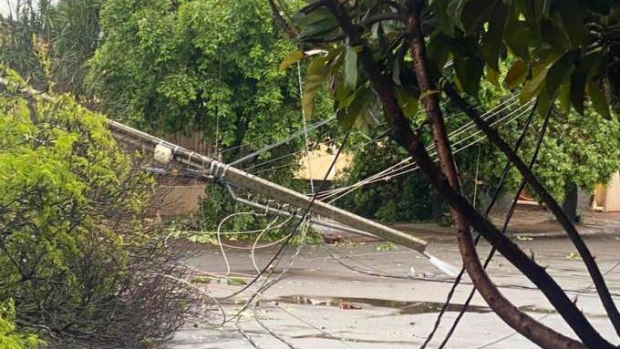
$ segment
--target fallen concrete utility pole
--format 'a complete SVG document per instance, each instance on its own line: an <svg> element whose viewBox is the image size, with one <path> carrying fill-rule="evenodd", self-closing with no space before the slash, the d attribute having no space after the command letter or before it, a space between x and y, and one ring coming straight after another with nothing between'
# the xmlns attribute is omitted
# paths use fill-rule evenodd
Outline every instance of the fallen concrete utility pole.
<svg viewBox="0 0 620 349"><path fill-rule="evenodd" d="M276 208L265 205L249 200L244 199L238 196L234 190L230 185L226 185L229 192L235 201L260 211L264 211L283 217L293 217L301 220L303 217L299 211L301 209L291 210L286 210L282 208ZM323 219L311 217L309 221L313 226L317 226L345 232L357 235L371 237L377 237L364 231L359 230L346 226L331 223Z"/></svg>
<svg viewBox="0 0 620 349"><path fill-rule="evenodd" d="M351 213L318 200L311 205L311 199L302 194L243 171L203 155L191 151L156 137L109 119L109 125L115 137L135 144L136 142L149 145L154 148L154 159L164 164L173 161L204 171L206 176L220 182L249 190L263 195L269 198L280 201L301 209L311 208L309 212L313 215L327 218L349 227L348 231L360 231L419 252L434 266L450 277L455 277L458 273L458 269L451 265L426 252L427 242L410 235Z"/></svg>
<svg viewBox="0 0 620 349"><path fill-rule="evenodd" d="M114 135L122 139L132 138L155 148L154 156L157 161L164 163L175 161L199 169L206 171L206 175L210 176L216 180L249 190L263 195L272 199L287 203L298 208L306 208L310 205L311 199L305 195L266 180L200 154L191 151L120 123L110 120L109 124ZM424 254L427 245L425 241L362 217L356 215L318 200L316 200L310 209L311 214L331 219L345 225L371 234L393 243L413 249Z"/></svg>
<svg viewBox="0 0 620 349"><path fill-rule="evenodd" d="M364 232L401 246L405 246L421 253L428 259L430 263L449 276L454 277L458 274L458 270L453 266L440 260L426 252L427 242L410 235L351 213L318 200L311 204L312 200L305 195L266 180L205 156L186 149L136 129L107 118L110 129L116 138L134 145L143 146L149 146L154 149L154 160L164 163L175 161L194 168L204 172L205 176L217 181L252 191L301 209L311 208L308 212L312 215L330 219L351 228L346 230L353 232ZM37 95L48 100L55 100L51 96L29 88L19 88L24 94ZM15 85L0 76L0 83L9 86Z"/></svg>

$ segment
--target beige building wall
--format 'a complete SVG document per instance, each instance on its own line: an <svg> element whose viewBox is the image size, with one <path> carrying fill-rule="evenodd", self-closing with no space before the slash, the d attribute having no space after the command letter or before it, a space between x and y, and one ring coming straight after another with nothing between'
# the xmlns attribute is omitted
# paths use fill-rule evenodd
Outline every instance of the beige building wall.
<svg viewBox="0 0 620 349"><path fill-rule="evenodd" d="M307 156L303 156L300 161L300 168L296 174L296 178L304 179L323 180L327 171L331 165L335 157L337 150L335 149L330 149L325 145L320 145L319 149L314 150L310 152L309 161ZM344 153L341 153L334 167L327 177L327 180L334 180L338 174L348 166L353 159L353 155Z"/></svg>
<svg viewBox="0 0 620 349"><path fill-rule="evenodd" d="M612 177L611 182L606 185L599 185L595 192L595 196L594 203L596 207L601 209L605 212L620 212L620 171Z"/></svg>

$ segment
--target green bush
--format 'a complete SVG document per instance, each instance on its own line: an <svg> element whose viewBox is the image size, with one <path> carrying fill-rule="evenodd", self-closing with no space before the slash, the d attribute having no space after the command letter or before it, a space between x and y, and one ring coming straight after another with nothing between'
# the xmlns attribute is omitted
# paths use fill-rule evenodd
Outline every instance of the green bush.
<svg viewBox="0 0 620 349"><path fill-rule="evenodd" d="M432 190L423 177L417 171L405 175L392 178L386 181L381 181L367 185L363 189L357 190L344 197L341 202L342 206L357 214L384 222L407 221L424 221L432 219L432 204L431 200ZM356 152L353 162L339 179L337 186L350 185L366 178L401 161L406 155L398 148L393 147L388 144L382 144L373 142Z"/></svg>
<svg viewBox="0 0 620 349"><path fill-rule="evenodd" d="M151 198L154 182L140 171L139 164L120 151L106 126L106 119L79 106L69 97L61 96L51 100L38 96L26 95L10 87L2 86L0 93L0 304L12 300L15 307L15 320L25 331L43 330L42 334L50 347L66 348L84 341L109 345L138 347L141 343L168 338L182 323L184 314L190 303L189 291L170 276L181 276L182 270L175 262L180 256L164 248L162 231L147 225L144 213Z"/></svg>
<svg viewBox="0 0 620 349"><path fill-rule="evenodd" d="M12 300L8 300L4 305L0 305L0 348L7 349L35 349L42 343L37 337L31 334L26 334L26 335L16 332L14 323L15 319L15 315L14 306Z"/></svg>

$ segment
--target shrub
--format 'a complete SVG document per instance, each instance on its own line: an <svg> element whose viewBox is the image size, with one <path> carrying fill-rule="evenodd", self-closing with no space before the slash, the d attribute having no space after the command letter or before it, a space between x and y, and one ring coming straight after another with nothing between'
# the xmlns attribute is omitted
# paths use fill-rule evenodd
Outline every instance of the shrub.
<svg viewBox="0 0 620 349"><path fill-rule="evenodd" d="M122 346L138 347L143 343L166 339L182 324L184 315L191 305L190 291L178 280L184 270L177 264L180 254L165 248L162 230L147 224L144 213L151 198L154 182L140 171L139 163L121 152L107 128L105 118L80 107L68 95L47 99L40 96L26 95L10 87L3 86L0 91L0 302L14 301L16 322L25 330L45 330L42 334L50 347L66 348L87 341L91 347Z"/></svg>
<svg viewBox="0 0 620 349"><path fill-rule="evenodd" d="M357 214L384 222L407 221L425 221L431 219L432 204L431 199L432 190L419 173L413 173L366 185L362 190L357 190L344 197L339 204ZM339 179L338 186L356 183L402 160L407 155L388 144L371 143L356 152L352 163Z"/></svg>
<svg viewBox="0 0 620 349"><path fill-rule="evenodd" d="M42 342L38 340L36 336L29 334L24 335L17 332L16 333L14 321L15 313L12 300L8 300L4 305L0 305L0 348L7 349L36 349Z"/></svg>

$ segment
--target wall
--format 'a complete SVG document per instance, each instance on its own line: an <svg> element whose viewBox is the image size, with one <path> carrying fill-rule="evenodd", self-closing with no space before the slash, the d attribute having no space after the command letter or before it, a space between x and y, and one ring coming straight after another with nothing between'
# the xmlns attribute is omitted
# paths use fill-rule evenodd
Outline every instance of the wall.
<svg viewBox="0 0 620 349"><path fill-rule="evenodd" d="M157 186L154 199L153 211L157 215L161 217L190 216L194 214L198 211L200 200L205 197L205 184L195 184L197 185L173 186L161 185Z"/></svg>
<svg viewBox="0 0 620 349"><path fill-rule="evenodd" d="M611 182L604 186L599 184L595 192L595 206L602 208L603 211L608 212L620 212L620 171L613 176Z"/></svg>

